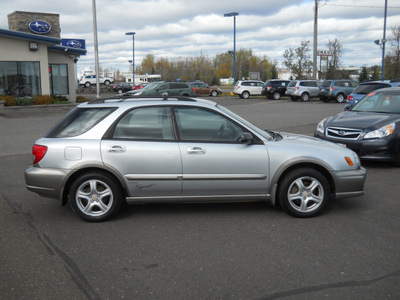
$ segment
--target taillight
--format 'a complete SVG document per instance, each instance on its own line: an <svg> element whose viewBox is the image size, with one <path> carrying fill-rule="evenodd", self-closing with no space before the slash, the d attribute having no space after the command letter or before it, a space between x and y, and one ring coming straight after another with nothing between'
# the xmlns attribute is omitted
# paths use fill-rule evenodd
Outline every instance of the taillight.
<svg viewBox="0 0 400 300"><path fill-rule="evenodd" d="M194 92L195 92L195 89L194 88L190 89Z"/></svg>
<svg viewBox="0 0 400 300"><path fill-rule="evenodd" d="M271 86L267 86L267 90L270 90L271 88Z"/></svg>
<svg viewBox="0 0 400 300"><path fill-rule="evenodd" d="M334 87L330 87L330 91L333 91L334 89Z"/></svg>
<svg viewBox="0 0 400 300"><path fill-rule="evenodd" d="M296 90L299 90L299 87L295 87Z"/></svg>
<svg viewBox="0 0 400 300"><path fill-rule="evenodd" d="M47 147L46 146L38 145L35 144L32 149L32 153L35 157L35 158L33 163L35 164L39 162L45 155L47 151Z"/></svg>
<svg viewBox="0 0 400 300"><path fill-rule="evenodd" d="M347 98L347 103L349 100L353 100L355 98L353 96L349 95Z"/></svg>

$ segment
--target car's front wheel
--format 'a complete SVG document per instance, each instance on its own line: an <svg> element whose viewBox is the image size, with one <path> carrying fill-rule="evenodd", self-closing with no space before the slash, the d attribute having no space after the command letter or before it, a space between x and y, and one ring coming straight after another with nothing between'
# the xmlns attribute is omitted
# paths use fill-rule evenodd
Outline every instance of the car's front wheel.
<svg viewBox="0 0 400 300"><path fill-rule="evenodd" d="M297 101L297 98L293 96L290 97L292 101Z"/></svg>
<svg viewBox="0 0 400 300"><path fill-rule="evenodd" d="M316 170L308 168L299 168L301 169L294 170L288 173L282 180L279 185L278 196L280 203L284 210L294 217L313 217L320 213L330 199L330 187L327 179L321 173Z"/></svg>
<svg viewBox="0 0 400 300"><path fill-rule="evenodd" d="M92 172L80 176L72 183L68 200L71 207L76 214L83 220L91 222L99 222L107 220L115 214L120 208L122 201L122 195L119 186L113 178L104 173L96 173Z"/></svg>
<svg viewBox="0 0 400 300"><path fill-rule="evenodd" d="M247 99L250 97L250 93L246 91L242 93L242 98Z"/></svg>

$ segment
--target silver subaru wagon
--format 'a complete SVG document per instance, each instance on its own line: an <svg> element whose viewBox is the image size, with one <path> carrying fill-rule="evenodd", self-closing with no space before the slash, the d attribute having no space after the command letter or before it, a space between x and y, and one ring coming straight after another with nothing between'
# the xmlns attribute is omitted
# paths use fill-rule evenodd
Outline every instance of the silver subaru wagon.
<svg viewBox="0 0 400 300"><path fill-rule="evenodd" d="M26 188L42 196L59 199L63 205L69 203L74 212L82 219L93 222L107 220L118 211L122 203L135 204L154 202L211 202L262 201L280 205L291 215L297 217L311 217L319 214L331 199L363 196L366 173L355 153L340 145L310 137L262 130L222 106L211 101L183 97L171 98L135 98L122 99L98 99L79 105L70 112L43 137L37 140L33 147L34 161L25 171Z"/></svg>

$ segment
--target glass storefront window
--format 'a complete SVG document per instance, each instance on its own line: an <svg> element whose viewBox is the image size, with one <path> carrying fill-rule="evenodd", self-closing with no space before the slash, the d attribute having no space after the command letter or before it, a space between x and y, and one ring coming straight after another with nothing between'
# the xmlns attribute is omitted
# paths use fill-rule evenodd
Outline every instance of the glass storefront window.
<svg viewBox="0 0 400 300"><path fill-rule="evenodd" d="M41 94L40 70L40 66L39 62L8 62L0 61L0 95L10 95L19 97L28 96L35 96Z"/></svg>
<svg viewBox="0 0 400 300"><path fill-rule="evenodd" d="M68 83L68 73L67 64L50 64L49 66L49 70L50 90L52 95L67 95L69 94Z"/></svg>

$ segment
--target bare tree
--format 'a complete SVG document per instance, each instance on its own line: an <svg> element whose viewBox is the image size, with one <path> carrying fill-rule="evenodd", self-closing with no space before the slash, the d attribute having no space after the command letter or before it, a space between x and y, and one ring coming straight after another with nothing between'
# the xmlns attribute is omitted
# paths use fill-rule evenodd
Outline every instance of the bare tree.
<svg viewBox="0 0 400 300"><path fill-rule="evenodd" d="M393 26L392 29L391 35L389 38L389 43L391 47L390 46L389 53L386 55L385 60L385 78L398 79L400 78L400 25L396 26Z"/></svg>
<svg viewBox="0 0 400 300"><path fill-rule="evenodd" d="M295 49L290 48L286 50L283 56L285 59L283 63L293 74L297 79L303 79L310 78L312 70L312 62L310 58L310 49L309 45L310 41L302 41L301 46Z"/></svg>

